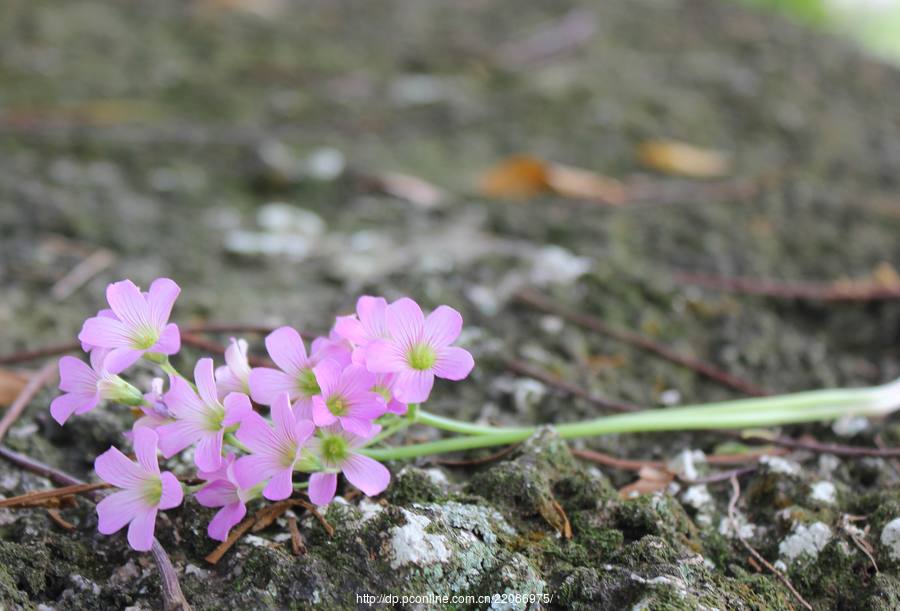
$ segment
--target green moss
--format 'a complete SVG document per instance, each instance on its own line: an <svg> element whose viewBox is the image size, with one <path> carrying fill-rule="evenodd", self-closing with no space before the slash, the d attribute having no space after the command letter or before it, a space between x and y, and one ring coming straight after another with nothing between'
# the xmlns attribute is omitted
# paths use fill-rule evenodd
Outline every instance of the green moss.
<svg viewBox="0 0 900 611"><path fill-rule="evenodd" d="M387 500L395 504L425 503L443 500L446 496L446 492L434 480L428 473L421 469L413 467L404 467L393 480L385 495Z"/></svg>

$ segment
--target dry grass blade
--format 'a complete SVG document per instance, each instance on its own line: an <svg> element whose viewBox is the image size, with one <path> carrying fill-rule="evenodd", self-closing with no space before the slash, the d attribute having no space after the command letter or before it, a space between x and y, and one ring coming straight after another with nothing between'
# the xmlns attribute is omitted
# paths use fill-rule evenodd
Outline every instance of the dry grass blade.
<svg viewBox="0 0 900 611"><path fill-rule="evenodd" d="M41 505L52 500L57 500L67 496L79 494L85 494L97 490L110 487L110 485L105 483L83 483L50 490L30 492L25 494L0 500L0 508L28 507Z"/></svg>
<svg viewBox="0 0 900 611"><path fill-rule="evenodd" d="M0 443L9 429L20 416L33 398L57 373L57 365L54 361L46 364L41 370L30 379L28 383L21 391L14 402L8 409L0 422Z"/></svg>
<svg viewBox="0 0 900 611"><path fill-rule="evenodd" d="M297 520L294 515L289 515L287 518L288 528L291 536L292 552L295 556L305 555L307 553L307 549L301 533L298 527Z"/></svg>

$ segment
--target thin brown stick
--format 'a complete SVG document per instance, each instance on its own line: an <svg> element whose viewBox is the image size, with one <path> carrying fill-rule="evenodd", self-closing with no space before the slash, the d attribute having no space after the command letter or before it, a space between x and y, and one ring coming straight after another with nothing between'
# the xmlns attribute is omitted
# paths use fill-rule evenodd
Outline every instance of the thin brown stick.
<svg viewBox="0 0 900 611"><path fill-rule="evenodd" d="M154 537L151 548L151 552L158 566L161 576L161 584L165 611L191 611L192 609L182 592L176 571L167 553L158 540Z"/></svg>
<svg viewBox="0 0 900 611"><path fill-rule="evenodd" d="M38 373L33 376L22 390L12 405L8 408L0 422L0 443L9 429L21 415L32 399L57 373L57 363L47 363Z"/></svg>
<svg viewBox="0 0 900 611"><path fill-rule="evenodd" d="M612 400L582 388L550 372L520 360L507 360L506 365L509 370L518 374L533 378L549 386L556 388L602 408L622 412L637 411L641 407L629 403Z"/></svg>
<svg viewBox="0 0 900 611"><path fill-rule="evenodd" d="M900 287L873 280L840 281L831 283L793 282L761 278L741 277L678 271L673 274L676 281L680 283L720 291L780 299L825 302L864 302L900 299Z"/></svg>
<svg viewBox="0 0 900 611"><path fill-rule="evenodd" d="M734 469L726 471L718 472L696 479L678 478L683 483L689 485L701 485L720 482L729 480L734 477L739 477L756 471L757 467L753 466Z"/></svg>
<svg viewBox="0 0 900 611"><path fill-rule="evenodd" d="M30 457L13 451L0 444L0 457L1 457L25 470L46 478L58 484L65 486L84 485L84 482L66 473Z"/></svg>
<svg viewBox="0 0 900 611"><path fill-rule="evenodd" d="M114 253L102 247L81 261L74 267L51 288L51 296L58 301L62 301L71 295L96 275L111 265L115 259Z"/></svg>
<svg viewBox="0 0 900 611"><path fill-rule="evenodd" d="M616 457L608 454L590 450L572 449L571 452L575 456L594 463L618 469L630 471L639 471L643 468L648 467L656 469L666 469L666 464L662 461L649 460L627 459Z"/></svg>
<svg viewBox="0 0 900 611"><path fill-rule="evenodd" d="M687 368L719 384L752 396L765 396L770 394L767 390L727 372L709 363L681 353L668 346L629 330L612 327L598 318L581 312L557 302L533 289L526 289L516 293L515 298L522 303L543 311L557 315L575 324L630 345Z"/></svg>
<svg viewBox="0 0 900 611"><path fill-rule="evenodd" d="M730 479L733 491L728 506L728 515L731 526L736 538L740 541L747 551L758 561L777 577L788 589L802 606L810 611L813 611L813 607L808 603L794 587L786 576L764 558L741 536L735 516L735 509L741 493L740 485L736 475L732 475Z"/></svg>
<svg viewBox="0 0 900 611"><path fill-rule="evenodd" d="M69 496L88 493L93 491L110 487L108 483L84 483L80 484L76 484L50 490L35 491L4 499L0 499L0 508L25 507L43 504L51 500L57 500Z"/></svg>
<svg viewBox="0 0 900 611"><path fill-rule="evenodd" d="M215 341L213 341L194 333L186 332L181 333L181 342L186 345L215 354L224 354L227 347ZM259 367L271 367L275 364L269 359L248 354L248 361L251 365Z"/></svg>
<svg viewBox="0 0 900 611"><path fill-rule="evenodd" d="M46 508L47 513L52 521L62 528L67 531L72 531L76 529L75 525L68 521L63 518L60 512L57 508L51 507Z"/></svg>
<svg viewBox="0 0 900 611"><path fill-rule="evenodd" d="M257 517L255 515L246 519L231 530L227 539L220 544L216 549L205 557L206 561L214 565L218 563L221 559L233 546L256 522Z"/></svg>
<svg viewBox="0 0 900 611"><path fill-rule="evenodd" d="M878 457L891 458L900 457L900 448L894 447L881 448L873 447L853 446L819 442L814 440L806 440L783 437L768 437L764 435L746 435L744 439L763 441L775 445L795 450L804 450L819 453L825 453L848 457Z"/></svg>
<svg viewBox="0 0 900 611"><path fill-rule="evenodd" d="M291 514L287 518L288 528L291 536L292 552L295 556L305 555L307 553L307 549L301 533L298 527L297 520L295 516Z"/></svg>

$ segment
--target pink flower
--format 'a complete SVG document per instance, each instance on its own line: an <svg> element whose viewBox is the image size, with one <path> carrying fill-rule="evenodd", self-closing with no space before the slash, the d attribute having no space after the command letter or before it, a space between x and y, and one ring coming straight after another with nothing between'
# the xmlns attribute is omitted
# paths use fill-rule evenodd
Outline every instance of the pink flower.
<svg viewBox="0 0 900 611"><path fill-rule="evenodd" d="M265 342L269 354L280 370L269 368L254 368L248 377L252 400L265 405L271 405L277 396L284 392L288 392L298 419L312 419L312 397L321 392L312 369L324 358L330 355L340 357L341 349L328 339L320 337L313 345L312 355L308 356L302 339L299 333L291 327L280 327L267 336ZM349 353L345 357L349 362Z"/></svg>
<svg viewBox="0 0 900 611"><path fill-rule="evenodd" d="M382 297L362 296L358 299L356 309L358 314L337 317L333 330L334 334L347 340L354 345L353 356L353 363L362 365L365 363L365 350L370 342L377 339L385 339L389 338L385 320L385 315L388 305L386 300Z"/></svg>
<svg viewBox="0 0 900 611"><path fill-rule="evenodd" d="M149 428L142 428L135 432L134 447L138 462L131 461L117 449L112 447L96 458L94 467L100 478L122 490L106 497L96 507L99 520L98 529L102 534L113 534L129 523L128 542L137 551L148 551L152 544L157 513L159 509L170 509L181 504L183 497L182 486L171 472L160 473L157 458L157 434Z"/></svg>
<svg viewBox="0 0 900 611"><path fill-rule="evenodd" d="M312 445L326 471L310 475L308 493L311 501L317 505L326 505L334 498L337 482L337 473L342 472L349 482L369 496L377 495L387 488L390 481L390 471L376 460L353 451L366 443L367 439L346 431L335 425L319 429L319 434Z"/></svg>
<svg viewBox="0 0 900 611"><path fill-rule="evenodd" d="M391 339L371 341L366 350L366 365L369 371L376 373L398 373L394 386L394 396L400 401L406 403L420 403L427 399L432 388L435 376L456 381L465 378L475 365L471 354L462 348L451 346L461 333L462 317L457 311L447 306L440 306L425 318L418 304L406 297L388 305L385 315L385 323Z"/></svg>
<svg viewBox="0 0 900 611"><path fill-rule="evenodd" d="M160 437L160 449L165 457L169 458L196 442L195 462L199 469L212 472L220 467L224 430L230 426L238 424L252 409L249 398L241 393L230 393L221 403L218 398L213 371L213 362L210 357L198 360L194 374L199 396L183 378L175 376L170 376L170 390L165 396L165 404L175 418L175 422L161 426L157 430Z"/></svg>
<svg viewBox="0 0 900 611"><path fill-rule="evenodd" d="M402 415L407 413L408 409L407 404L402 403L395 398L393 394L393 390L397 378L397 374L391 373L380 373L375 375L375 384L370 390L379 394L383 399L386 405L387 412Z"/></svg>
<svg viewBox="0 0 900 611"><path fill-rule="evenodd" d="M240 522L246 514L246 503L259 494L259 490L245 489L239 485L234 474L235 454L229 454L223 461L219 469L212 472L198 472L199 477L209 481L206 485L195 493L195 497L200 504L206 507L221 507L209 524L207 532L211 538L221 541L226 540L231 528Z"/></svg>
<svg viewBox="0 0 900 611"><path fill-rule="evenodd" d="M343 367L335 361L328 359L315 366L314 373L322 394L313 397L312 415L314 424L320 427L338 423L343 428L363 437L370 436L372 428L372 420L384 414L386 409L382 396L371 390L375 385L375 376L356 364Z"/></svg>
<svg viewBox="0 0 900 611"><path fill-rule="evenodd" d="M84 345L112 349L105 363L110 373L118 373L130 366L147 352L171 355L180 350L180 337L177 325L168 323L172 307L180 289L174 281L161 277L152 283L148 293L143 294L137 286L129 280L112 283L107 288L107 298L115 318L101 312L95 317L87 319L78 337Z"/></svg>
<svg viewBox="0 0 900 611"><path fill-rule="evenodd" d="M140 392L131 385L117 376L108 372L105 365L109 350L97 348L90 353L90 367L79 359L69 356L62 357L59 362L60 388L65 393L51 401L50 407L51 415L62 426L72 414L83 414L96 407L101 400L112 400L132 405L140 404L142 398Z"/></svg>
<svg viewBox="0 0 900 611"><path fill-rule="evenodd" d="M312 435L315 427L310 420L297 420L291 407L288 392L283 392L276 396L271 407L275 430L256 412L249 413L242 423L236 435L238 439L248 447L252 453L237 460L233 469L237 483L243 488L250 488L265 480L269 480L263 491L263 497L272 500L281 500L290 496L293 490L292 477L295 463L300 459L305 444Z"/></svg>
<svg viewBox="0 0 900 611"><path fill-rule="evenodd" d="M247 357L248 347L246 340L231 338L231 343L224 353L226 365L216 368L215 375L219 398L223 399L232 391L249 395L249 377L251 370Z"/></svg>

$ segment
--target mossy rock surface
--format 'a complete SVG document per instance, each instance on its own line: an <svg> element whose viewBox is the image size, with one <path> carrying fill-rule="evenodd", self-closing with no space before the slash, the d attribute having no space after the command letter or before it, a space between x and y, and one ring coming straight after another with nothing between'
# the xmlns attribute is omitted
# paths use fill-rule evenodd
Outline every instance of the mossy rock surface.
<svg viewBox="0 0 900 611"><path fill-rule="evenodd" d="M510 357L536 364L592 392L646 406L719 400L739 395L693 372L510 300L517 288L534 285L562 303L700 357L773 392L874 384L900 375L900 309L896 302L822 303L730 295L683 286L672 273L678 270L828 282L899 268L900 73L835 39L730 3L713 0L512 1L464 4L412 0L276 2L152 2L9 0L0 28L0 353L69 340L102 304L105 284L126 276L145 286L156 276L174 277L184 289L174 316L183 325L209 320L294 325L310 337L353 308L358 294L412 295L428 309L446 303L462 311L467 325L461 340L478 364L465 383L438 382L428 409L449 416L507 424L562 422L602 415L602 408L507 371ZM589 466L548 428L501 458L463 467L432 460L389 464L395 482L380 499L337 502L327 511L333 538L309 514L297 514L308 552L294 557L285 519L245 537L214 567L203 559L216 545L204 533L212 512L191 501L160 518L156 532L175 563L185 594L196 609L367 608L357 594L498 596L495 606L578 609L798 609L798 603L777 578L751 563L734 529L780 569L816 609L895 609L900 607L900 476L894 461L793 453L744 476L734 525L728 517L728 481L692 487L681 483L639 498L621 498L617 490L636 479L633 472ZM101 536L90 502L60 508L75 530L63 530L41 509L0 509L0 609L153 609L161 607L159 578L151 557L129 551L123 535ZM522 202L489 201L473 188L479 174L509 154L526 153L648 185L647 201L613 208L541 194ZM39 392L3 444L89 480L93 457L121 439L133 416L120 408L98 409L59 428L49 416L50 389ZM714 470L702 457L734 445L707 432L610 436L578 444L619 456L691 463L699 478ZM654 137L675 139L729 153L733 170L720 180L701 181L653 174L638 163L637 146ZM867 423L853 435L824 423L788 428L781 433L860 445L900 445L900 426L891 420ZM433 182L446 192L438 207L419 206L373 187L372 175L398 171ZM537 59L535 35L572 10L595 32L581 43ZM52 290L66 273L99 248L114 255L110 265L72 291ZM0 461L0 496L51 487L48 481ZM201 352L186 348L176 364L189 369ZM134 383L147 387L152 371L138 367ZM398 441L419 440L433 434L416 428ZM180 457L169 466L186 475L191 461Z"/></svg>

